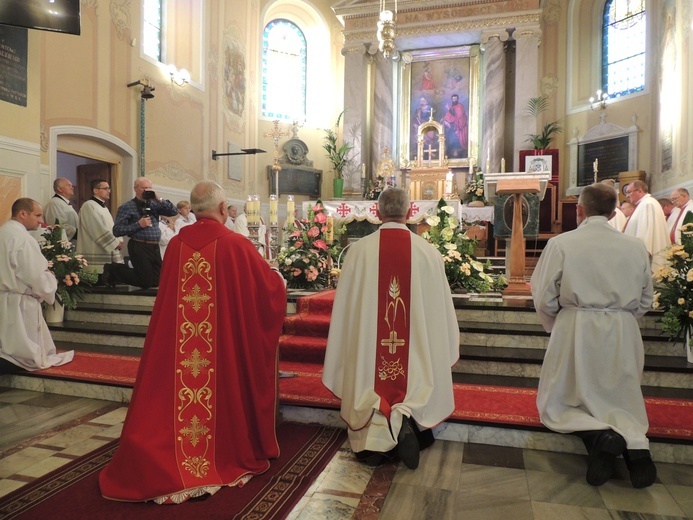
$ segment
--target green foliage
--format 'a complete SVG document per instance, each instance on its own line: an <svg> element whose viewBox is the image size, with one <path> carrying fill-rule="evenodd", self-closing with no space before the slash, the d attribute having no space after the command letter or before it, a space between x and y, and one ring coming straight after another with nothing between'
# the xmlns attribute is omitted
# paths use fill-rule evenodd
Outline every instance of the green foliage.
<svg viewBox="0 0 693 520"><path fill-rule="evenodd" d="M323 148L327 153L327 157L331 162L337 178L342 178L343 170L350 163L349 153L354 147L346 142L339 143L339 126L345 111L342 111L339 115L334 129L324 129L325 134Z"/></svg>
<svg viewBox="0 0 693 520"><path fill-rule="evenodd" d="M653 308L665 311L662 320L662 329L676 341L685 340L685 334L693 334L693 223L682 226L681 231L682 245L674 244L666 252L667 265L659 268L653 275L656 290L654 299Z"/></svg>
<svg viewBox="0 0 693 520"><path fill-rule="evenodd" d="M328 234L329 227L334 225L334 220L327 216L323 204L319 199L309 211L308 218L300 220L300 228L290 224L290 229L285 230L290 234L286 246L282 247L278 256L278 268L286 280L289 288L310 289L320 290L332 285L330 279L338 274L333 268L342 249L337 238L346 231L342 228L337 230L333 227L334 239L330 242Z"/></svg>
<svg viewBox="0 0 693 520"><path fill-rule="evenodd" d="M495 278L485 271L490 267L489 262L481 263L474 255L474 249L477 242L469 237L461 230L459 220L454 215L454 208L446 203L444 199L440 199L436 216L427 217L426 222L432 227L421 236L438 249L444 260L446 274L450 287L453 292L461 290L478 293L500 290L507 285L505 277L501 275Z"/></svg>
<svg viewBox="0 0 693 520"><path fill-rule="evenodd" d="M57 279L58 285L56 296L57 301L67 309L75 309L77 305L77 299L81 298L88 288L97 282L98 274L94 271L86 271L87 262L82 255L75 255L74 247L69 241L63 240L63 231L60 225L48 226L42 235L43 239L40 243L42 253L49 263L49 269Z"/></svg>

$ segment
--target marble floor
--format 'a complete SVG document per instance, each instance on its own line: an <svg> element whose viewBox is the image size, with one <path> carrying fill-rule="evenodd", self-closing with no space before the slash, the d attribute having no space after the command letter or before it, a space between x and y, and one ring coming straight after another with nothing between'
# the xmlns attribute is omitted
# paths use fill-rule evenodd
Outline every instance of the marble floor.
<svg viewBox="0 0 693 520"><path fill-rule="evenodd" d="M693 466L658 463L658 482L648 489L636 490L631 488L623 462L619 461L619 476L598 489L589 485L584 481L585 457L580 455L447 441L438 441L422 454L420 467L412 472L396 461L374 469L358 463L346 445L340 450L288 518L295 520L385 519L485 520L658 519L693 518ZM0 497L119 436L126 410L124 405L107 401L4 388L0 388Z"/></svg>

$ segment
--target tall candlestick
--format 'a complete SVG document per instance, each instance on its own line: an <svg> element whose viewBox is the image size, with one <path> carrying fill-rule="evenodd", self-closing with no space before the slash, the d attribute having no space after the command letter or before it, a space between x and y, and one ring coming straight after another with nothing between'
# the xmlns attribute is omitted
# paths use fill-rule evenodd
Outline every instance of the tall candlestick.
<svg viewBox="0 0 693 520"><path fill-rule="evenodd" d="M501 173L505 173L505 160L503 157L501 160Z"/></svg>
<svg viewBox="0 0 693 520"><path fill-rule="evenodd" d="M278 222L278 201L276 195L270 195L269 212L269 221L270 225L276 225Z"/></svg>

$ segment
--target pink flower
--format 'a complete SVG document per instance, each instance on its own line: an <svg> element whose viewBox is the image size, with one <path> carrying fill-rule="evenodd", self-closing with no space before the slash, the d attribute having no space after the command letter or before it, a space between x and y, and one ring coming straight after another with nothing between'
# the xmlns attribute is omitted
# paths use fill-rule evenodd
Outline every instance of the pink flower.
<svg viewBox="0 0 693 520"><path fill-rule="evenodd" d="M324 240L318 239L313 242L313 246L319 249L325 250L326 252L327 248L327 244L323 241Z"/></svg>
<svg viewBox="0 0 693 520"><path fill-rule="evenodd" d="M327 218L325 214L323 213L319 213L315 215L314 220L317 223L325 223L327 220Z"/></svg>
<svg viewBox="0 0 693 520"><path fill-rule="evenodd" d="M317 226L313 226L308 230L307 235L312 238L313 238L317 237L320 233L320 231L318 227Z"/></svg>

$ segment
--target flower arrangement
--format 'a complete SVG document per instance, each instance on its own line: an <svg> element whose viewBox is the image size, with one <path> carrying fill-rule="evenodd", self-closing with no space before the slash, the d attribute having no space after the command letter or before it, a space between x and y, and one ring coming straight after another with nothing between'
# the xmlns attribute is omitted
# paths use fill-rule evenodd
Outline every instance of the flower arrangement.
<svg viewBox="0 0 693 520"><path fill-rule="evenodd" d="M374 181L370 181L368 189L366 190L365 197L366 200L377 200L382 192L386 189L394 186L394 179L391 177L385 178L379 175Z"/></svg>
<svg viewBox="0 0 693 520"><path fill-rule="evenodd" d="M485 204L487 203L485 196L483 174L478 174L475 178L468 182L465 188L464 202L480 201Z"/></svg>
<svg viewBox="0 0 693 520"><path fill-rule="evenodd" d="M675 244L668 249L665 254L668 265L659 268L654 274L655 289L653 308L663 310L664 314L661 321L663 331L671 336L675 341L684 340L693 334L693 223L688 223L681 227L681 245Z"/></svg>
<svg viewBox="0 0 693 520"><path fill-rule="evenodd" d="M346 142L339 145L339 126L345 111L342 111L338 117L334 129L324 129L325 134L323 148L327 153L327 157L332 165L335 172L335 178L340 179L342 178L343 171L350 161L348 154L352 150L353 146Z"/></svg>
<svg viewBox="0 0 693 520"><path fill-rule="evenodd" d="M493 277L485 271L490 265L488 261L484 263L478 261L473 254L476 241L470 238L461 230L459 221L454 215L454 208L441 199L438 204L437 215L428 217L425 222L430 225L430 229L421 235L436 247L443 257L447 279L452 291L457 293L461 290L479 293L500 290L508 284L504 276Z"/></svg>
<svg viewBox="0 0 693 520"><path fill-rule="evenodd" d="M63 240L63 229L57 224L52 226L48 226L42 234L43 239L40 243L42 253L48 261L49 269L57 279L58 285L56 293L56 300L67 309L75 309L77 305L77 300L86 292L87 288L95 284L99 275L94 271L86 271L87 262L82 255L75 255L74 247L69 241Z"/></svg>
<svg viewBox="0 0 693 520"><path fill-rule="evenodd" d="M326 213L322 203L319 199L310 210L307 218L300 220L300 227L291 226L286 246L282 247L278 256L278 268L285 278L289 288L314 289L324 289L330 285L331 277L338 275L338 271L333 268L342 249L337 240L331 240L335 243L330 245L329 232L333 223ZM336 230L332 229L331 233L336 237L343 233L344 229Z"/></svg>

